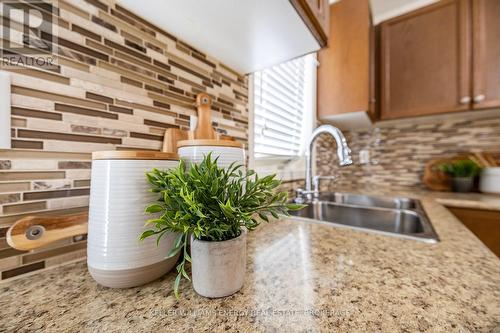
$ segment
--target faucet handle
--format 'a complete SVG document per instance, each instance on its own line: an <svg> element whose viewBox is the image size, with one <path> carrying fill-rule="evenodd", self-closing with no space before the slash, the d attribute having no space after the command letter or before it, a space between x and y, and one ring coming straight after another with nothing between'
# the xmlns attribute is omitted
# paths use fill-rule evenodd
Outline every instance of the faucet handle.
<svg viewBox="0 0 500 333"><path fill-rule="evenodd" d="M295 190L296 194L296 197L294 198L294 202L300 204L301 204L305 203L308 196L314 193L314 191L309 191L299 188Z"/></svg>
<svg viewBox="0 0 500 333"><path fill-rule="evenodd" d="M296 195L294 199L294 202L298 204L303 204L305 201L304 197L305 191L304 189L298 188L295 191Z"/></svg>
<svg viewBox="0 0 500 333"><path fill-rule="evenodd" d="M317 175L313 177L313 192L315 197L318 197L319 195L319 190L320 180L330 180L335 181L340 177L337 175L333 175L325 176Z"/></svg>

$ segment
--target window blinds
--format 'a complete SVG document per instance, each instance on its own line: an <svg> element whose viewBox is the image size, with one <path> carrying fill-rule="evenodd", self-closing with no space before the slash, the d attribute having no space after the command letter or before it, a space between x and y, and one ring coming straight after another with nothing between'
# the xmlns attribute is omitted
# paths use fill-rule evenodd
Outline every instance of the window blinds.
<svg viewBox="0 0 500 333"><path fill-rule="evenodd" d="M254 74L254 153L256 158L270 156L296 156L300 154L304 128L304 115L306 108L307 89L309 88L307 70L307 55L275 66L255 73Z"/></svg>

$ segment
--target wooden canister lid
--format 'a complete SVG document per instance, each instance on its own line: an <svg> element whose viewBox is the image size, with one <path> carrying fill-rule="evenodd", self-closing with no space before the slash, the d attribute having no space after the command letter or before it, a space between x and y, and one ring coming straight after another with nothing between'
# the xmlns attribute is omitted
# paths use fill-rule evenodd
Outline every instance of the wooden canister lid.
<svg viewBox="0 0 500 333"><path fill-rule="evenodd" d="M204 139L193 139L191 140L182 140L177 142L177 146L178 148L182 147L193 146L215 146L228 147L243 148L243 144L239 142L231 140L226 140Z"/></svg>
<svg viewBox="0 0 500 333"><path fill-rule="evenodd" d="M116 160L179 160L178 154L174 153L167 152L151 151L122 151L117 150L113 151L98 151L92 153L92 160L109 160L111 159Z"/></svg>

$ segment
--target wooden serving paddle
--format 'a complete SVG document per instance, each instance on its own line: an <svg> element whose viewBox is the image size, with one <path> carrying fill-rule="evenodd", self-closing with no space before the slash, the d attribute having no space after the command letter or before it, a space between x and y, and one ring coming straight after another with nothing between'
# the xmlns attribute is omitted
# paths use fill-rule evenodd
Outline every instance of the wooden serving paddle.
<svg viewBox="0 0 500 333"><path fill-rule="evenodd" d="M199 93L196 98L197 116L198 117L196 127L194 130L183 130L176 128L167 128L165 132L162 150L164 152L168 152L177 153L177 142L187 140L223 140L234 139L221 135L214 130L212 126L212 111L211 109L212 99L210 95L206 93Z"/></svg>
<svg viewBox="0 0 500 333"><path fill-rule="evenodd" d="M165 131L163 144L162 151L163 152L177 153L177 142L183 140L187 140L189 137L189 132L187 131L176 128L167 128Z"/></svg>
<svg viewBox="0 0 500 333"><path fill-rule="evenodd" d="M197 96L196 103L198 110L198 118L197 125L195 131L195 139L207 139L211 140L216 139L216 134L212 127L212 118L211 103L212 103L210 95L203 93L199 93Z"/></svg>
<svg viewBox="0 0 500 333"><path fill-rule="evenodd" d="M88 213L79 213L79 214L56 216L29 216L16 221L8 230L6 236L7 243L12 247L19 250L31 250L45 246L58 240L79 235L83 235L87 233L88 227Z"/></svg>

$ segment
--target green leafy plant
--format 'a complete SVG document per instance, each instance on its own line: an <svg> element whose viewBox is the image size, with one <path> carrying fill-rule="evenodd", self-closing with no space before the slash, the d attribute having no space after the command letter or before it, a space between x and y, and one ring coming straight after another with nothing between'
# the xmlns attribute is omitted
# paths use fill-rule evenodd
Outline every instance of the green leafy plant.
<svg viewBox="0 0 500 333"><path fill-rule="evenodd" d="M158 201L147 206L145 210L147 214L157 214L157 217L146 221L151 225L151 229L142 233L140 240L153 236L157 236L157 244L167 232L179 233L167 257L173 257L182 250L183 257L177 266L177 276L174 283L175 298L179 298L178 288L182 277L191 280L185 269L187 262L192 262L187 250L188 238L191 234L197 239L209 241L224 241L240 236L242 226L251 231L258 226L261 220L268 221L270 216L278 218L280 214L288 215L288 210L302 209L304 205L288 204L288 196L286 192L278 192L274 191L281 183L274 174L261 178L252 170L243 173L241 165L232 164L227 169L217 166L218 158L212 159L211 154L207 154L199 165L193 164L187 168L182 160L176 168L168 170L162 170L154 169L146 175L152 188L152 192L159 193Z"/></svg>
<svg viewBox="0 0 500 333"><path fill-rule="evenodd" d="M439 170L449 175L454 178L461 177L474 177L479 174L481 169L478 164L471 160L460 160L450 163L445 163L438 166Z"/></svg>

